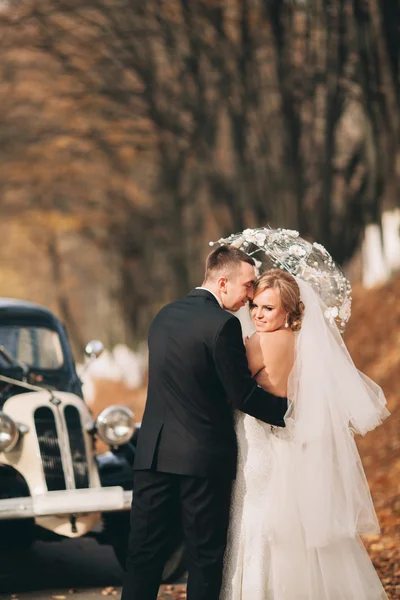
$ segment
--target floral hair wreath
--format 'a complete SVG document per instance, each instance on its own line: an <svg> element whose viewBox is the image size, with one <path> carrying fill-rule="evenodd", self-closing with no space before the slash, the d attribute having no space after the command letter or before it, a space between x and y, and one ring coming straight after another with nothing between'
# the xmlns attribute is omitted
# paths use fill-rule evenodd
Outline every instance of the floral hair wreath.
<svg viewBox="0 0 400 600"><path fill-rule="evenodd" d="M344 275L342 270L333 260L330 254L321 244L308 242L299 236L299 232L287 229L273 229L267 228L248 229L236 234L232 234L227 238L221 238L216 242L210 242L210 247L215 244L224 245L231 245L242 250L255 259L257 269L265 270L269 268L281 268L309 283L320 297L327 307L324 314L330 324L335 323L342 334L351 314L352 291L350 282Z"/></svg>

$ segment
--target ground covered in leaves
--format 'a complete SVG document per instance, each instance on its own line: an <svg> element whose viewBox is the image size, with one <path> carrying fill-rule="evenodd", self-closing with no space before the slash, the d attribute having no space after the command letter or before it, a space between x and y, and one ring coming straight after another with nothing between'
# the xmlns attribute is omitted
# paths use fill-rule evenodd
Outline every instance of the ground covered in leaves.
<svg viewBox="0 0 400 600"><path fill-rule="evenodd" d="M347 345L358 368L382 386L388 401L388 405L391 415L382 426L357 440L381 527L382 532L381 536L371 536L363 539L390 600L400 600L400 380L400 276L384 286L372 290L354 289L353 314L350 320L345 338Z"/></svg>
<svg viewBox="0 0 400 600"><path fill-rule="evenodd" d="M353 298L353 313L346 332L345 340L357 367L383 387L387 399L391 417L380 427L357 440L381 527L382 532L380 536L371 536L364 538L365 545L383 583L390 600L400 600L400 380L400 276L383 287L367 290L355 288ZM133 391L129 390L121 391L125 403L131 406L140 421L143 411L143 404L145 397L145 389ZM184 584L175 586L163 586L160 590L159 600L177 600L186 598ZM100 404L110 398L107 388L110 383L104 382L104 389L98 381L98 400Z"/></svg>

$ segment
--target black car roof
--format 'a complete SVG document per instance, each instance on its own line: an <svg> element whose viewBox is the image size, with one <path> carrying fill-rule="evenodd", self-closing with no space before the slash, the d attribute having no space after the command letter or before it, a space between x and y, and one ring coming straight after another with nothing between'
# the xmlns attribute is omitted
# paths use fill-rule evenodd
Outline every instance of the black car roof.
<svg viewBox="0 0 400 600"><path fill-rule="evenodd" d="M45 318L54 322L60 322L57 318L50 310L43 306L29 301L11 298L0 298L0 315L6 316L4 315L26 316L30 315Z"/></svg>

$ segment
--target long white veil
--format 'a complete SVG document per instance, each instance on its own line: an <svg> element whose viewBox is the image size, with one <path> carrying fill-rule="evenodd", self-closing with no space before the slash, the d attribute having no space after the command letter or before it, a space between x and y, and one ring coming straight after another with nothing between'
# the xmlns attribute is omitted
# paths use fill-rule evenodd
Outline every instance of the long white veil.
<svg viewBox="0 0 400 600"><path fill-rule="evenodd" d="M287 423L289 442L288 448L290 464L285 493L293 498L292 507L301 523L307 548L324 546L344 537L353 537L357 534L379 532L379 527L359 455L354 441L353 432L363 434L379 425L389 414L382 390L368 378L357 370L348 352L335 323L328 324L324 316L325 306L311 286L302 280L296 277L305 307L304 317L301 330L297 335L295 362L289 380L288 396L294 404L294 413Z"/></svg>

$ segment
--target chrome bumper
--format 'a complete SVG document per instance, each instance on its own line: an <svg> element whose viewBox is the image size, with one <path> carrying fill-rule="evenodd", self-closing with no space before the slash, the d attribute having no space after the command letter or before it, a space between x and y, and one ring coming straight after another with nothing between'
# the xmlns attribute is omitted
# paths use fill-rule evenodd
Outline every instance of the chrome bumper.
<svg viewBox="0 0 400 600"><path fill-rule="evenodd" d="M23 497L0 500L0 520L15 519L21 519L48 516L76 514L86 514L98 512L105 512L129 510L132 502L132 492L123 490L119 485L114 487L94 488L48 492L31 497Z"/></svg>

